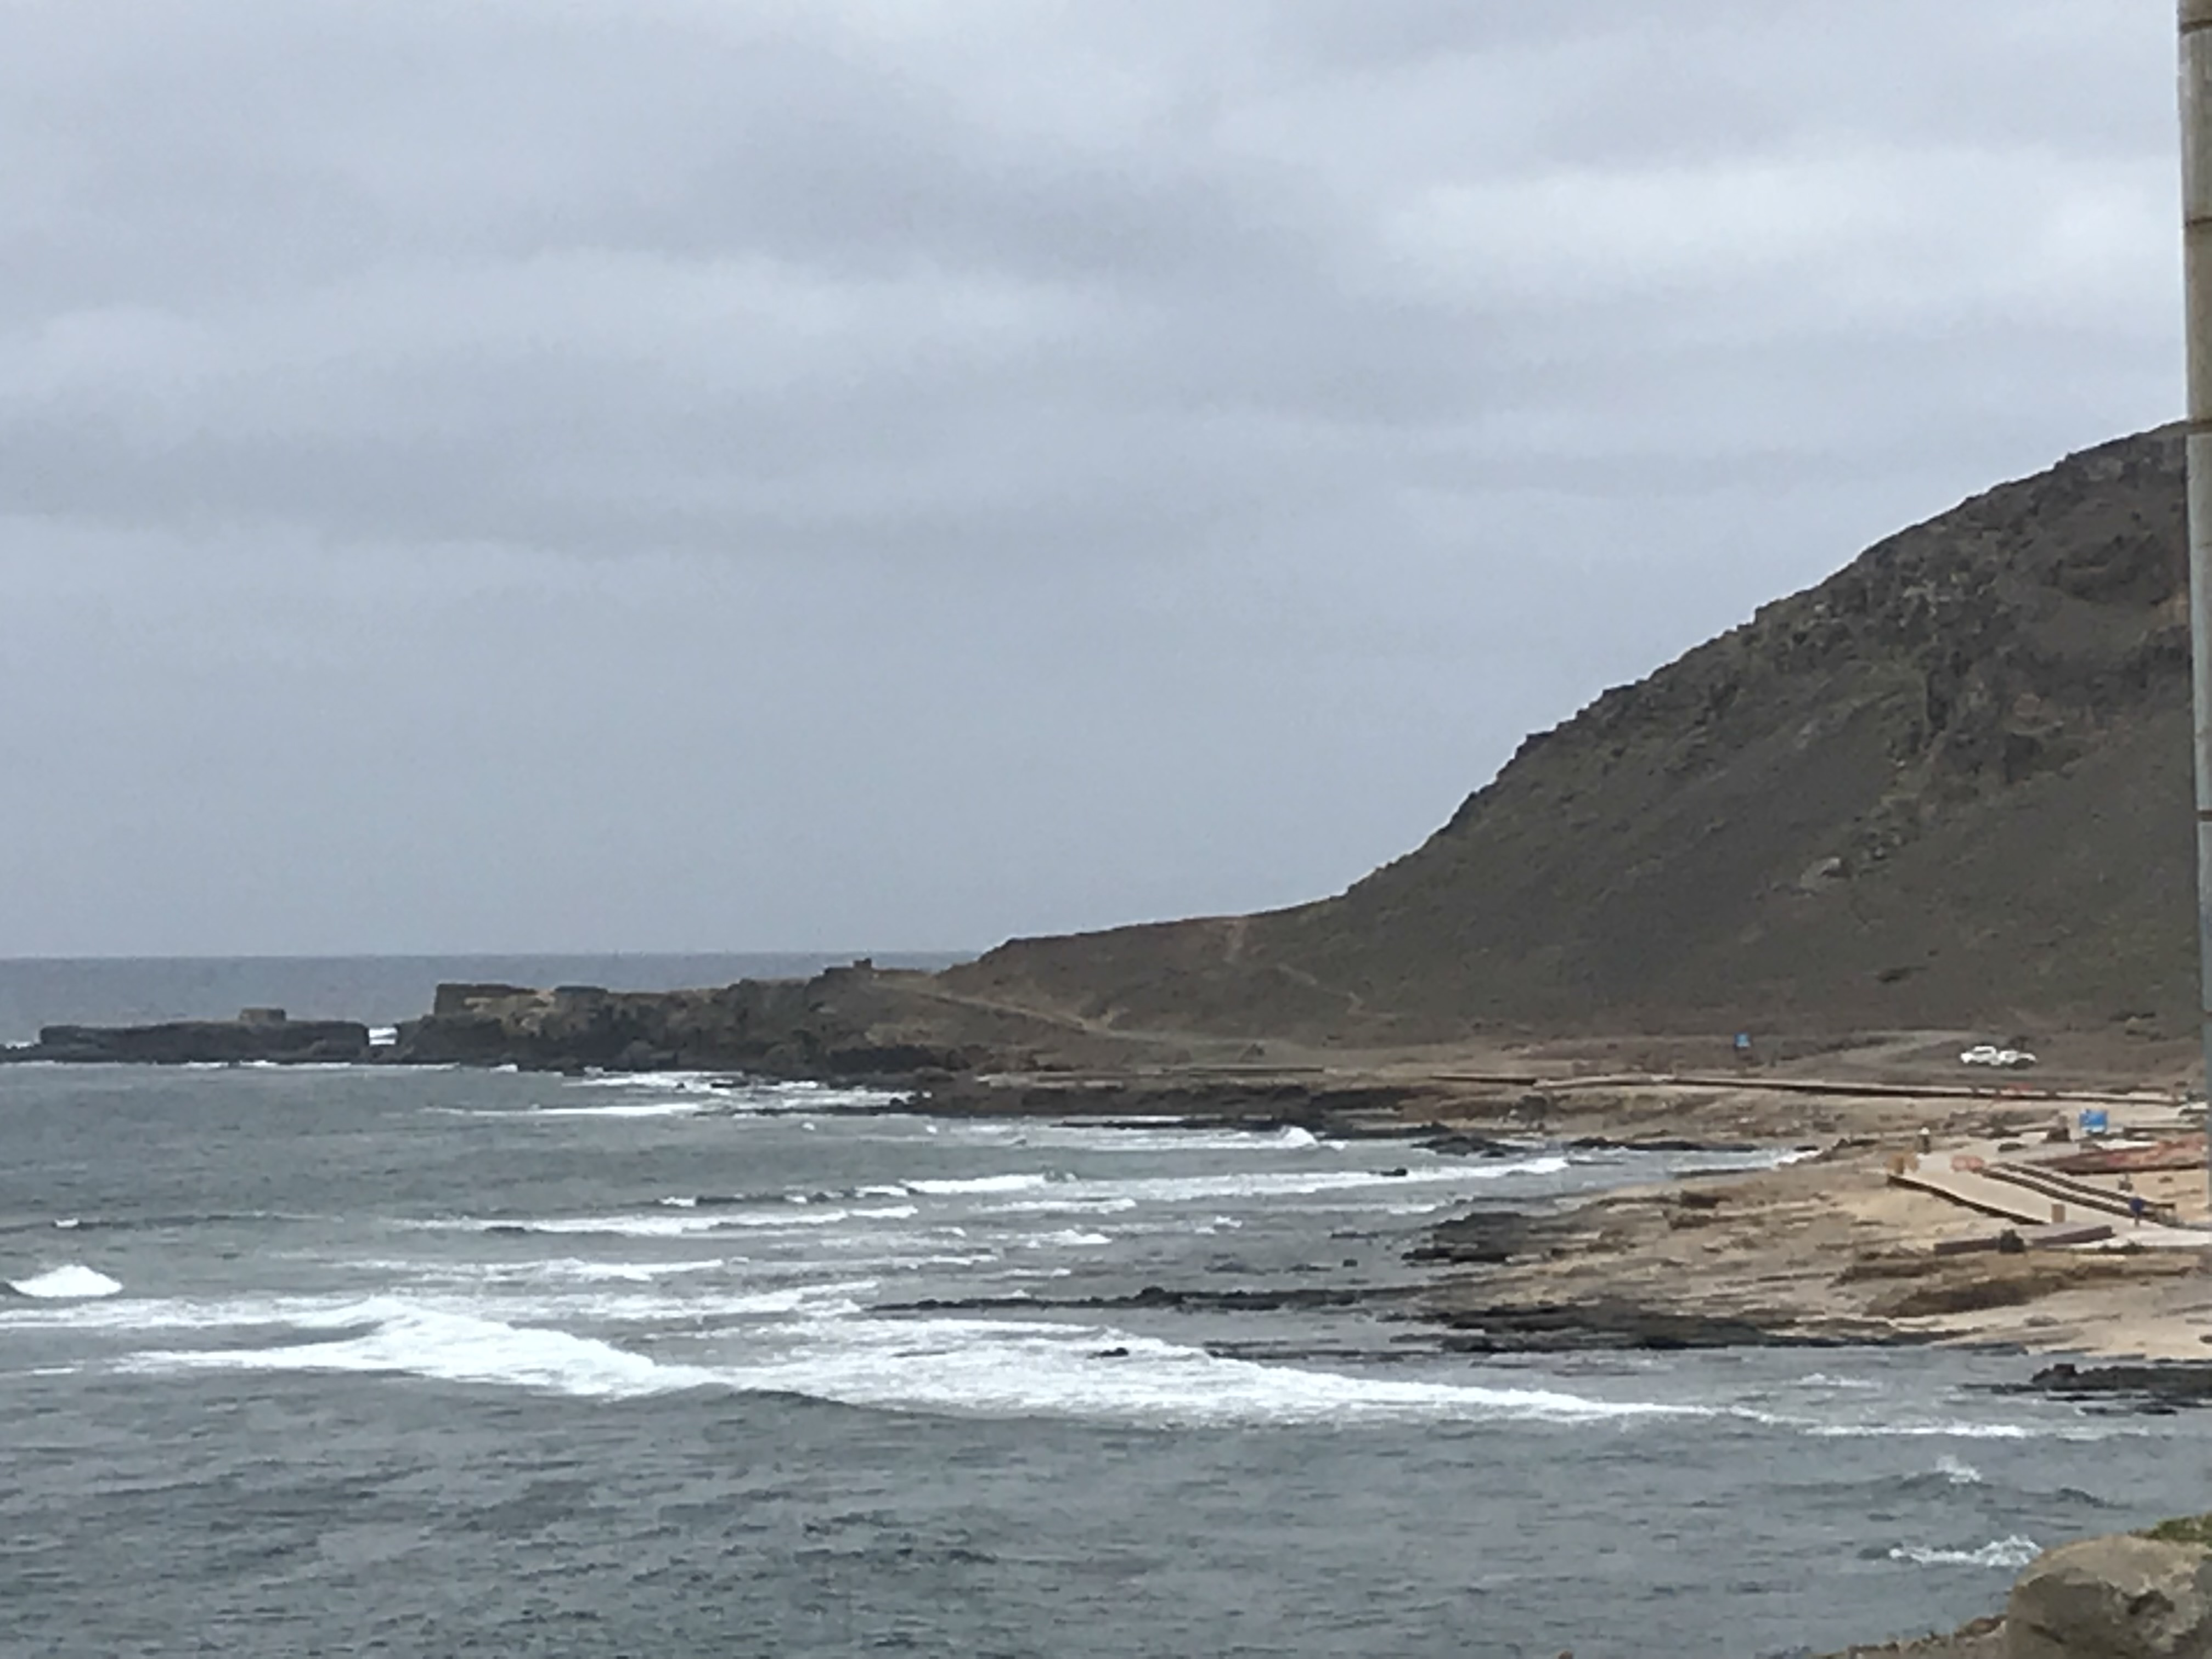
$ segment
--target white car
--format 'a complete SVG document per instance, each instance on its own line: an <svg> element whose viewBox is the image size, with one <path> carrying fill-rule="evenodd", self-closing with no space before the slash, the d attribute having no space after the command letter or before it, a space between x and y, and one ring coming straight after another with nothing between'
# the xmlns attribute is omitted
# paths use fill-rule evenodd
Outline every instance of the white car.
<svg viewBox="0 0 2212 1659"><path fill-rule="evenodd" d="M2037 1063L2037 1056L2027 1051L1983 1044L1962 1052L1960 1057L1961 1064L1987 1066L2002 1068L2030 1067Z"/></svg>

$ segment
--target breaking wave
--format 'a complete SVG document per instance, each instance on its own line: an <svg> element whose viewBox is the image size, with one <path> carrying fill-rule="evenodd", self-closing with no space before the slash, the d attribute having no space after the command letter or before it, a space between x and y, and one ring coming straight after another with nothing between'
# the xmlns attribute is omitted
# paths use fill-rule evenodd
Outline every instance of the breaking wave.
<svg viewBox="0 0 2212 1659"><path fill-rule="evenodd" d="M1434 1419L1500 1419L1589 1425L1697 1413L1693 1408L1598 1399L1554 1389L1492 1387L1344 1374L1218 1357L1201 1348L1093 1327L951 1318L921 1321L855 1319L825 1322L809 1329L786 1352L721 1370L725 1384L748 1391L772 1391L877 1409L996 1416L1102 1419L1166 1426L1360 1422Z"/></svg>
<svg viewBox="0 0 2212 1659"><path fill-rule="evenodd" d="M2016 1571L2027 1565L2042 1552L2036 1541L2021 1534L2012 1534L1971 1550L1950 1549L1915 1545L1893 1547L1888 1553L1889 1559L1922 1565L1957 1565Z"/></svg>
<svg viewBox="0 0 2212 1659"><path fill-rule="evenodd" d="M625 1398L702 1386L713 1381L712 1374L680 1365L667 1365L602 1340L550 1328L517 1326L477 1315L411 1306L386 1298L375 1298L325 1316L325 1322L350 1330L320 1340L277 1346L237 1349L151 1351L120 1362L124 1370L321 1370L404 1373L446 1382L515 1385L586 1397Z"/></svg>
<svg viewBox="0 0 2212 1659"><path fill-rule="evenodd" d="M508 1114L521 1120L584 1118L639 1119L696 1115L712 1109L714 1103L711 1099L696 1097L635 1103L617 1103L592 1106L537 1106L526 1112Z"/></svg>
<svg viewBox="0 0 2212 1659"><path fill-rule="evenodd" d="M558 1217L510 1218L454 1217L398 1223L409 1230L501 1235L603 1236L647 1238L683 1237L725 1231L830 1227L849 1220L904 1219L917 1213L912 1205L880 1205L864 1207L816 1206L801 1199L777 1209L738 1212L712 1206L712 1200L657 1200L654 1207L663 1212Z"/></svg>
<svg viewBox="0 0 2212 1659"><path fill-rule="evenodd" d="M843 1111L872 1112L892 1109L911 1099L908 1092L804 1082L769 1083L750 1081L719 1073L684 1072L610 1073L573 1079L567 1085L575 1090L611 1090L696 1099L704 1103L721 1103L723 1109L770 1114L799 1111L834 1113Z"/></svg>
<svg viewBox="0 0 2212 1659"><path fill-rule="evenodd" d="M625 1399L697 1389L781 1394L863 1408L962 1415L1099 1419L1160 1426L1466 1419L1589 1425L1699 1414L1698 1408L1595 1398L1564 1391L1356 1376L1220 1358L1197 1348L1100 1328L978 1320L825 1317L819 1290L797 1289L744 1299L758 1312L817 1315L747 1335L747 1357L660 1359L593 1336L386 1296L314 1310L295 1310L290 1322L311 1340L244 1347L153 1349L118 1362L126 1372L323 1370L406 1375L445 1382L522 1388L582 1397Z"/></svg>
<svg viewBox="0 0 2212 1659"><path fill-rule="evenodd" d="M90 1267L77 1264L65 1264L22 1279L8 1281L9 1288L21 1296L41 1300L77 1300L112 1297L124 1288L118 1281Z"/></svg>
<svg viewBox="0 0 2212 1659"><path fill-rule="evenodd" d="M1052 1177L1045 1174L1018 1173L956 1179L918 1179L904 1183L909 1191L927 1195L945 1195L1029 1191L1043 1188L1052 1184Z"/></svg>

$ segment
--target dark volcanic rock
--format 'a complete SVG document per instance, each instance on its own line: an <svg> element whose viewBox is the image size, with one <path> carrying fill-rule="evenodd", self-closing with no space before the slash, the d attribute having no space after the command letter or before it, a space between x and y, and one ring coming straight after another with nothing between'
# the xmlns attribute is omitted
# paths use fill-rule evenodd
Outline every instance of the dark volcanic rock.
<svg viewBox="0 0 2212 1659"><path fill-rule="evenodd" d="M1662 1136L1624 1139L1603 1135L1583 1135L1565 1143L1571 1151L1626 1151L1651 1153L1682 1152L1686 1153L1747 1154L1761 1149L1751 1142L1706 1140Z"/></svg>
<svg viewBox="0 0 2212 1659"><path fill-rule="evenodd" d="M1439 1224L1430 1231L1429 1242L1405 1253L1408 1261L1468 1265L1498 1265L1531 1250L1559 1227L1555 1219L1516 1210L1476 1210Z"/></svg>
<svg viewBox="0 0 2212 1659"><path fill-rule="evenodd" d="M176 1064L271 1061L284 1063L359 1061L371 1054L368 1027L351 1021L249 1020L176 1022L131 1027L53 1025L44 1028L35 1048L7 1051L11 1059L83 1063Z"/></svg>
<svg viewBox="0 0 2212 1659"><path fill-rule="evenodd" d="M2106 1398L2150 1407L2212 1405L2212 1366L2181 1363L2082 1366L2062 1361L2039 1370L2030 1378L2024 1389L2072 1399Z"/></svg>
<svg viewBox="0 0 2212 1659"><path fill-rule="evenodd" d="M1783 1333L1750 1320L1687 1314L1619 1302L1591 1301L1573 1304L1458 1307L1431 1316L1449 1328L1440 1346L1455 1352L1482 1353L1628 1349L1662 1350L1767 1345L1822 1346L1824 1340Z"/></svg>
<svg viewBox="0 0 2212 1659"><path fill-rule="evenodd" d="M2186 1025L2195 980L2183 468L2179 430L2167 428L2095 447L1888 538L1820 586L1765 607L1752 619L1534 738L1423 846L1333 898L1280 912L1012 943L942 976L946 987L981 1000L1048 1007L1103 1027L1406 1041L1462 1036L1487 1023L1691 1030L1921 1028L2027 1016L2100 1022L2122 1009Z"/></svg>
<svg viewBox="0 0 2212 1659"><path fill-rule="evenodd" d="M1151 1285L1121 1295L1054 1297L1024 1295L951 1298L930 1298L879 1305L878 1312L1003 1311L1026 1309L1080 1309L1096 1310L1164 1310L1182 1312L1272 1312L1289 1310L1358 1307L1404 1299L1414 1294L1411 1287L1384 1290L1338 1286L1211 1290Z"/></svg>
<svg viewBox="0 0 2212 1659"><path fill-rule="evenodd" d="M1451 1132L1423 1138L1419 1144L1427 1150L1445 1156L1492 1158L1526 1153L1529 1149L1527 1146L1491 1137L1462 1132Z"/></svg>
<svg viewBox="0 0 2212 1659"><path fill-rule="evenodd" d="M959 1071L975 1062L979 1052L900 1025L913 1015L911 983L922 976L834 969L810 981L748 981L719 988L660 992L619 992L578 985L540 992L501 985L441 985L429 1017L403 1025L392 1059L402 1063L510 1064L544 1070L727 1068L769 1076L903 1079L925 1071Z"/></svg>

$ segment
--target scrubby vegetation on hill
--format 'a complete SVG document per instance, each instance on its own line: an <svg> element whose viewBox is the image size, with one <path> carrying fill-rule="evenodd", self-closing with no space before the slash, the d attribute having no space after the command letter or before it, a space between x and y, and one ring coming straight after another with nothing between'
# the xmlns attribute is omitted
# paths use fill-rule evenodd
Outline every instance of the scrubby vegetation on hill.
<svg viewBox="0 0 2212 1659"><path fill-rule="evenodd" d="M2187 1031L2195 975L2183 467L2179 429L2166 428L2090 449L1883 541L1838 573L1534 738L1424 845L1334 897L1282 912L1010 943L946 979L963 990L1123 1026L1419 1040L1516 1024L1667 1029L2113 1022L2148 1033Z"/></svg>

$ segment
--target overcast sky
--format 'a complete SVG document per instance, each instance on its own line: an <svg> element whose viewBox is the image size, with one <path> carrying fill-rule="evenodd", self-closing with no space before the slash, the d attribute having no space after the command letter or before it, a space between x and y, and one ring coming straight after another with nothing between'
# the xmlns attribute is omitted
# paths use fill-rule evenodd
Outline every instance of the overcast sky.
<svg viewBox="0 0 2212 1659"><path fill-rule="evenodd" d="M3 0L0 49L0 955L931 947L1318 896L1419 842L1536 729L1988 483L2181 412L2171 0L1655 0L1625 7L1461 0Z"/></svg>

